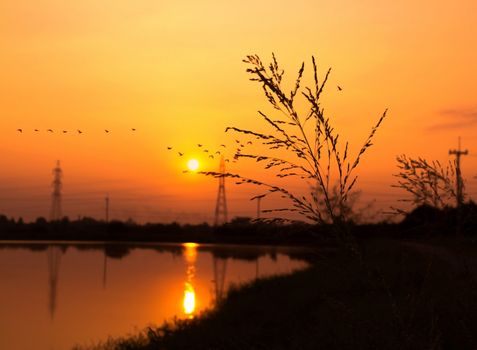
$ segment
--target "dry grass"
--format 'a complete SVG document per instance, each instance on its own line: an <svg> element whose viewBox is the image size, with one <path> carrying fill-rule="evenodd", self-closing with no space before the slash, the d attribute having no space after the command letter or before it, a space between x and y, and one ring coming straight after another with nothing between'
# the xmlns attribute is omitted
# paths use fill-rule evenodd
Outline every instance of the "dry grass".
<svg viewBox="0 0 477 350"><path fill-rule="evenodd" d="M264 192L254 198L277 194L291 201L291 206L266 210L262 212L278 214L276 220L281 220L280 212L294 212L317 224L344 222L346 210L339 210L345 207L350 193L357 181L356 170L364 153L372 146L372 141L377 130L386 116L386 111L377 121L361 148L353 158L350 154L348 142L341 141L340 136L333 127L329 118L325 116L320 100L330 73L329 69L321 82L318 77L318 69L314 56L312 60L313 87L302 87L302 81L305 71L305 63L301 64L292 88L288 94L284 82L284 73L273 54L271 64L265 66L257 55L250 55L244 61L248 66L247 71L251 76L250 80L257 82L261 85L264 94L276 113L272 116L259 111L259 117L272 129L268 134L232 126L225 130L237 133L248 140L236 140L240 146L235 153L235 159L253 159L257 162L263 164L263 168L268 171L271 178L281 178L294 177L304 181L304 188L310 182L316 183L319 190L314 190L304 196L298 195L285 187L274 184L272 180L267 182L245 177L240 174L213 172L202 172L202 174L217 177L227 177L235 179L237 184L249 183L262 187ZM262 153L258 151L248 153L242 152L246 145L252 143L257 144L266 150ZM331 198L331 183L335 178L337 182L337 198L334 204ZM303 99L306 106L305 112L300 112L296 106L299 98Z"/></svg>

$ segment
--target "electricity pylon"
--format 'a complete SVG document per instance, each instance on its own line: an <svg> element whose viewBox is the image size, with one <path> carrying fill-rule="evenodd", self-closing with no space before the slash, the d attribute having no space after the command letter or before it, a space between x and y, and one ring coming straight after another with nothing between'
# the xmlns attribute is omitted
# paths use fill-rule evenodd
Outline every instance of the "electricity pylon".
<svg viewBox="0 0 477 350"><path fill-rule="evenodd" d="M52 203L50 217L50 221L56 221L62 219L61 200L62 176L62 171L60 167L60 162L58 159L56 167L53 170L54 179L52 183L53 190L52 195Z"/></svg>
<svg viewBox="0 0 477 350"><path fill-rule="evenodd" d="M225 190L225 161L222 155L220 162L219 173L222 174L219 178L219 185L216 205L215 212L215 216L214 225L216 226L224 224L228 221L228 217L226 197Z"/></svg>

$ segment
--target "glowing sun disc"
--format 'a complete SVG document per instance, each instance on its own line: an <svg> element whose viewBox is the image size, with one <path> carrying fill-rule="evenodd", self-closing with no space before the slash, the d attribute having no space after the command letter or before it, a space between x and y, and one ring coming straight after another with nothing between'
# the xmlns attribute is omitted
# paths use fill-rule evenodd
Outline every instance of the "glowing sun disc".
<svg viewBox="0 0 477 350"><path fill-rule="evenodd" d="M194 159L190 159L187 164L188 169L192 171L194 171L198 170L199 166L199 164L198 160Z"/></svg>

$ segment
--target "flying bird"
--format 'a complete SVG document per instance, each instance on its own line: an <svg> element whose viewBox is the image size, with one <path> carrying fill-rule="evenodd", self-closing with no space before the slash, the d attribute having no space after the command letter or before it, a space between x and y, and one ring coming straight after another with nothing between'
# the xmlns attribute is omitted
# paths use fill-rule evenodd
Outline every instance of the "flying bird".
<svg viewBox="0 0 477 350"><path fill-rule="evenodd" d="M104 131L107 133L111 132L110 131L106 129Z"/></svg>
<svg viewBox="0 0 477 350"><path fill-rule="evenodd" d="M77 132L80 134L82 134L82 131L78 129Z"/></svg>
<svg viewBox="0 0 477 350"><path fill-rule="evenodd" d="M205 149L204 152L208 153L210 151L207 149Z"/></svg>
<svg viewBox="0 0 477 350"><path fill-rule="evenodd" d="M249 141L246 143L252 145L252 143L253 142Z"/></svg>
<svg viewBox="0 0 477 350"><path fill-rule="evenodd" d="M68 131L67 130L63 130L63 133L67 133Z"/></svg>
<svg viewBox="0 0 477 350"><path fill-rule="evenodd" d="M215 154L220 154L221 152L220 151L216 151Z"/></svg>
<svg viewBox="0 0 477 350"><path fill-rule="evenodd" d="M342 88L338 85L337 87L338 91L342 91Z"/></svg>
<svg viewBox="0 0 477 350"><path fill-rule="evenodd" d="M21 129L17 129L18 132L22 133L24 131Z"/></svg>
<svg viewBox="0 0 477 350"><path fill-rule="evenodd" d="M198 147L202 147L202 144L197 144Z"/></svg>
<svg viewBox="0 0 477 350"><path fill-rule="evenodd" d="M135 128L131 128L131 129L133 132L137 130Z"/></svg>
<svg viewBox="0 0 477 350"><path fill-rule="evenodd" d="M208 155L210 156L208 157L213 159L215 157L212 155Z"/></svg>
<svg viewBox="0 0 477 350"><path fill-rule="evenodd" d="M40 130L38 129L34 129L35 132L38 132Z"/></svg>
<svg viewBox="0 0 477 350"><path fill-rule="evenodd" d="M229 162L229 159L225 159L225 162Z"/></svg>
<svg viewBox="0 0 477 350"><path fill-rule="evenodd" d="M220 146L225 148L226 146L223 144L220 145Z"/></svg>
<svg viewBox="0 0 477 350"><path fill-rule="evenodd" d="M183 153L179 152L178 153L179 156L183 156Z"/></svg>
<svg viewBox="0 0 477 350"><path fill-rule="evenodd" d="M47 132L49 132L53 133L53 130L52 129L48 129Z"/></svg>
<svg viewBox="0 0 477 350"><path fill-rule="evenodd" d="M240 142L239 140L235 140L238 145Z"/></svg>
<svg viewBox="0 0 477 350"><path fill-rule="evenodd" d="M167 148L168 150L172 150L172 147L168 146Z"/></svg>

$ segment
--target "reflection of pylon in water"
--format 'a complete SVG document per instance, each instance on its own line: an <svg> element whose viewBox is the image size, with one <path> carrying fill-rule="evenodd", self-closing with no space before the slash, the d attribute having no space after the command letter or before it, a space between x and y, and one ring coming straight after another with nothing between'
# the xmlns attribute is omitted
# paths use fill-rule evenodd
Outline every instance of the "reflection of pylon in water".
<svg viewBox="0 0 477 350"><path fill-rule="evenodd" d="M219 303L223 299L224 295L226 271L227 263L227 259L216 257L214 257L213 260L214 275L215 303Z"/></svg>
<svg viewBox="0 0 477 350"><path fill-rule="evenodd" d="M215 217L214 224L215 226L225 224L228 220L227 205L225 191L225 176L219 176L219 184L218 193L215 212ZM221 174L225 174L225 161L223 155L220 160L220 164L219 173Z"/></svg>
<svg viewBox="0 0 477 350"><path fill-rule="evenodd" d="M62 253L60 247L49 246L48 251L48 256L49 278L49 308L51 319L53 319L55 314L57 298L57 288L59 276L59 272L61 256Z"/></svg>
<svg viewBox="0 0 477 350"><path fill-rule="evenodd" d="M104 255L103 272L103 288L106 288L107 274L107 255L105 250Z"/></svg>

